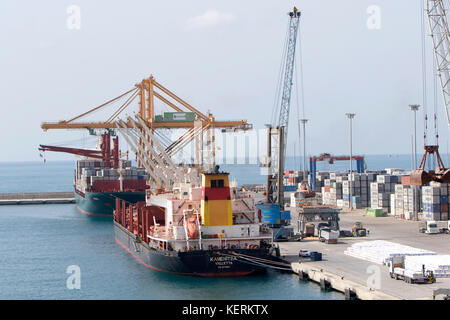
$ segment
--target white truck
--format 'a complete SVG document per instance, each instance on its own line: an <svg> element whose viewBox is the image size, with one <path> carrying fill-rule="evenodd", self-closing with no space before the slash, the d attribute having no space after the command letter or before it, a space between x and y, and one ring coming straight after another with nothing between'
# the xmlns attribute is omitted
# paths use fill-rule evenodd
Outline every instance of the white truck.
<svg viewBox="0 0 450 320"><path fill-rule="evenodd" d="M423 221L419 223L419 231L422 233L430 234L449 233L450 231L450 221L435 221L429 220L431 221Z"/></svg>
<svg viewBox="0 0 450 320"><path fill-rule="evenodd" d="M325 242L329 244L333 244L337 243L339 236L339 231L332 230L331 228L321 228L319 231L319 239L321 242Z"/></svg>
<svg viewBox="0 0 450 320"><path fill-rule="evenodd" d="M390 277L396 280L402 280L407 283L416 284L424 284L435 283L436 279L434 273L428 270L426 272L424 264L422 267L422 270L418 272L414 272L410 270L405 269L404 266L405 256L394 256L388 261L388 265L390 274Z"/></svg>

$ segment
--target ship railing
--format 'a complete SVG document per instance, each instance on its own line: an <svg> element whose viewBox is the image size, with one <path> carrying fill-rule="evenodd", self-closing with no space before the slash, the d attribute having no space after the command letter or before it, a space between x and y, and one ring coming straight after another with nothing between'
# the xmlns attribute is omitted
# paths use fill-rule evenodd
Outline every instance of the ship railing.
<svg viewBox="0 0 450 320"><path fill-rule="evenodd" d="M240 237L208 238L201 238L203 239L195 238L189 238L189 241L199 243L200 241L201 240L206 241L204 240L211 241L239 241L260 240L273 239L272 234L263 234L265 235L253 236ZM166 235L158 234L159 235L152 234L148 234L147 237L154 240L161 241L183 242L186 242L186 239L175 239L174 237L170 237Z"/></svg>

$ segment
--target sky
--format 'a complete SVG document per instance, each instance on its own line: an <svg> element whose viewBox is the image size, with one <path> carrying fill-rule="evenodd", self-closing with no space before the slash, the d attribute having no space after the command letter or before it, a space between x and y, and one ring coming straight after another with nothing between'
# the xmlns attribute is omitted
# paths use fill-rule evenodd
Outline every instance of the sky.
<svg viewBox="0 0 450 320"><path fill-rule="evenodd" d="M85 131L51 130L45 132L40 128L41 122L65 120L82 113L126 91L151 74L162 84L203 112L210 110L217 119L228 120L246 119L258 130L271 120L288 20L287 12L295 5L302 13L299 34L303 67L303 91L300 85L294 85L291 105L288 152L292 153L294 142L298 151L297 108L302 114L304 99L304 116L309 120L306 129L308 155L326 152L334 154L349 154L349 123L344 113L357 113L353 122L353 152L361 154L407 154L411 152L411 136L413 132L413 116L408 104L423 104L422 76L421 19L420 0L332 0L310 1L260 0L130 1L44 0L40 1L4 0L0 2L0 38L2 42L0 53L0 90L2 117L0 128L0 161L20 161L39 160L38 144L55 144L89 138ZM432 70L432 43L428 38L425 44L427 67L427 109L431 114L434 109ZM437 102L441 148L447 152L449 135L439 91ZM423 107L417 112L418 154L423 146ZM69 155L47 153L47 159L53 160L74 158ZM297 80L301 75L299 66L296 71ZM432 129L429 133L430 140L434 134ZM373 5L378 13L374 17Z"/></svg>

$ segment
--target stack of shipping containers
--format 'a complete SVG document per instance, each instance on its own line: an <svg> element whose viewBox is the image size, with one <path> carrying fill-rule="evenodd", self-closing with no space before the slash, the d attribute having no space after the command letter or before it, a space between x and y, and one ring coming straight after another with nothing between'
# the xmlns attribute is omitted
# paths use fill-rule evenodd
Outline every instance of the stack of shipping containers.
<svg viewBox="0 0 450 320"><path fill-rule="evenodd" d="M422 187L422 196L423 218L425 220L433 220L437 221L444 220L448 220L448 184L435 183L431 183L430 186L426 186Z"/></svg>

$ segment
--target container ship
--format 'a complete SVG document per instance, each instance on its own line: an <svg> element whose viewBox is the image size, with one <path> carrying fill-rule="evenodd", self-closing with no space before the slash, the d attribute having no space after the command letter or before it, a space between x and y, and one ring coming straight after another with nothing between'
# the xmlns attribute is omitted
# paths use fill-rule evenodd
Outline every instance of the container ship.
<svg viewBox="0 0 450 320"><path fill-rule="evenodd" d="M153 270L178 274L211 277L240 276L263 271L268 267L287 269L286 265L277 256L278 249L273 246L271 231L260 223L261 219L255 208L254 198L248 193L229 186L228 173L219 172L217 168L212 172L201 174L201 185L196 187L188 183L179 183L169 193L148 194L146 202L139 202L131 205L117 198L114 219L115 240L139 262Z"/></svg>
<svg viewBox="0 0 450 320"><path fill-rule="evenodd" d="M87 158L82 160L77 160L74 175L74 190L77 208L81 212L88 215L99 216L107 216L112 217L116 202L116 198L131 203L135 203L141 201L145 201L146 181L150 178L143 168L132 167L130 160L125 160L119 159L119 145L117 136L112 139L114 148L110 149L111 131L101 135L100 150L91 150L70 148L40 145L39 150L46 151L65 152L84 156Z"/></svg>

